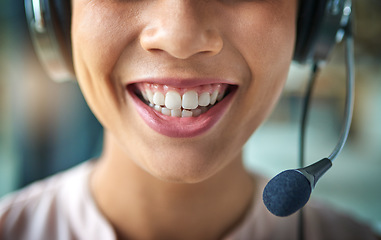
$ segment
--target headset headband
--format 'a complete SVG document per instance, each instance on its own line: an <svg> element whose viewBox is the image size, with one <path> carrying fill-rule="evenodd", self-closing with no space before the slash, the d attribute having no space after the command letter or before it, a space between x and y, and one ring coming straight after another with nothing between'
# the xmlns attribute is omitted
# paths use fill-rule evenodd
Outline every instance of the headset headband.
<svg viewBox="0 0 381 240"><path fill-rule="evenodd" d="M75 79L74 69L72 61L70 30L71 26L71 8L70 1L62 0L25 0L25 7L28 24L35 49L42 64L50 77L54 80L60 82L72 79ZM351 13L351 0L301 0L298 13L297 28L297 35L294 53L293 60L302 64L310 62L324 61L328 59L329 54L336 43L340 42L346 31L344 31Z"/></svg>

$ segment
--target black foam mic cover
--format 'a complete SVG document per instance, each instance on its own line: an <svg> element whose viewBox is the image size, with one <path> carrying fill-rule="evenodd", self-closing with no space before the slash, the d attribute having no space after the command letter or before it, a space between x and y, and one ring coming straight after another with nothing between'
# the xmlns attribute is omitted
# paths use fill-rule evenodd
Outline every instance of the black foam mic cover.
<svg viewBox="0 0 381 240"><path fill-rule="evenodd" d="M312 189L310 181L301 173L296 170L287 170L280 173L273 178L269 182L266 186L263 193L263 201L268 210L272 213L277 216L283 217L288 216L292 214L304 206L308 201L310 197Z"/></svg>
<svg viewBox="0 0 381 240"><path fill-rule="evenodd" d="M263 200L265 205L270 212L277 216L285 217L292 214L304 206L308 202L313 188L317 182L332 165L332 160L325 158L306 167L293 170L287 170L277 175L272 179L269 182L266 186L263 192Z"/></svg>

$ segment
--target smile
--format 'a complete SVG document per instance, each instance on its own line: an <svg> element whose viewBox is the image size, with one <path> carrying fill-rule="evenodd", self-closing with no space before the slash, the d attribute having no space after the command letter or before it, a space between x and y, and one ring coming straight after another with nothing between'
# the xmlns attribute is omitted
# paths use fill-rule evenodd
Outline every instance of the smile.
<svg viewBox="0 0 381 240"><path fill-rule="evenodd" d="M197 84L180 86L181 84L174 85L164 84L159 81L157 82L141 82L128 85L127 89L134 102L139 114L150 127L161 134L171 137L193 137L202 134L214 126L220 119L229 106L237 86L228 83L214 82L198 85Z"/></svg>
<svg viewBox="0 0 381 240"><path fill-rule="evenodd" d="M158 112L167 116L178 117L197 117L206 112L218 102L224 98L228 84L211 84L199 86L191 89L181 89L158 84L146 83L140 83L135 87L137 87L135 92L139 98L149 106Z"/></svg>

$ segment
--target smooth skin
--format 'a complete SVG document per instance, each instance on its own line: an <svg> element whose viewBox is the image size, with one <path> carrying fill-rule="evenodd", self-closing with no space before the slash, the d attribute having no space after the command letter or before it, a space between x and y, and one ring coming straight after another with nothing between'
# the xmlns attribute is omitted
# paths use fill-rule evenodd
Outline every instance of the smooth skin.
<svg viewBox="0 0 381 240"><path fill-rule="evenodd" d="M220 239L240 222L250 206L255 189L255 180L244 168L242 162L242 148L246 141L270 113L279 97L287 76L293 53L297 7L297 0L72 0L72 39L74 64L79 84L90 107L105 129L104 149L91 176L90 186L97 205L114 228L119 239ZM193 78L212 78L225 79L239 86L226 112L217 124L201 135L190 138L173 138L162 135L150 128L140 117L126 88L129 83L144 78L176 78L189 81Z"/></svg>

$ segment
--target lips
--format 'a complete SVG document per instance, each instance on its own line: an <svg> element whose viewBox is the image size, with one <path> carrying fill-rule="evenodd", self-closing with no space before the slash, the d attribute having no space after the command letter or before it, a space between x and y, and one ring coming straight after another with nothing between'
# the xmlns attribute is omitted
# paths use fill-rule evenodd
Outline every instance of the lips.
<svg viewBox="0 0 381 240"><path fill-rule="evenodd" d="M213 127L222 117L228 108L238 86L223 82L219 82L215 80L201 80L188 81L181 85L181 80L175 82L175 84L170 84L174 80L157 80L151 79L144 81L127 85L127 89L129 94L132 98L138 112L147 125L157 132L169 137L176 137L180 138L193 137L203 134Z"/></svg>

